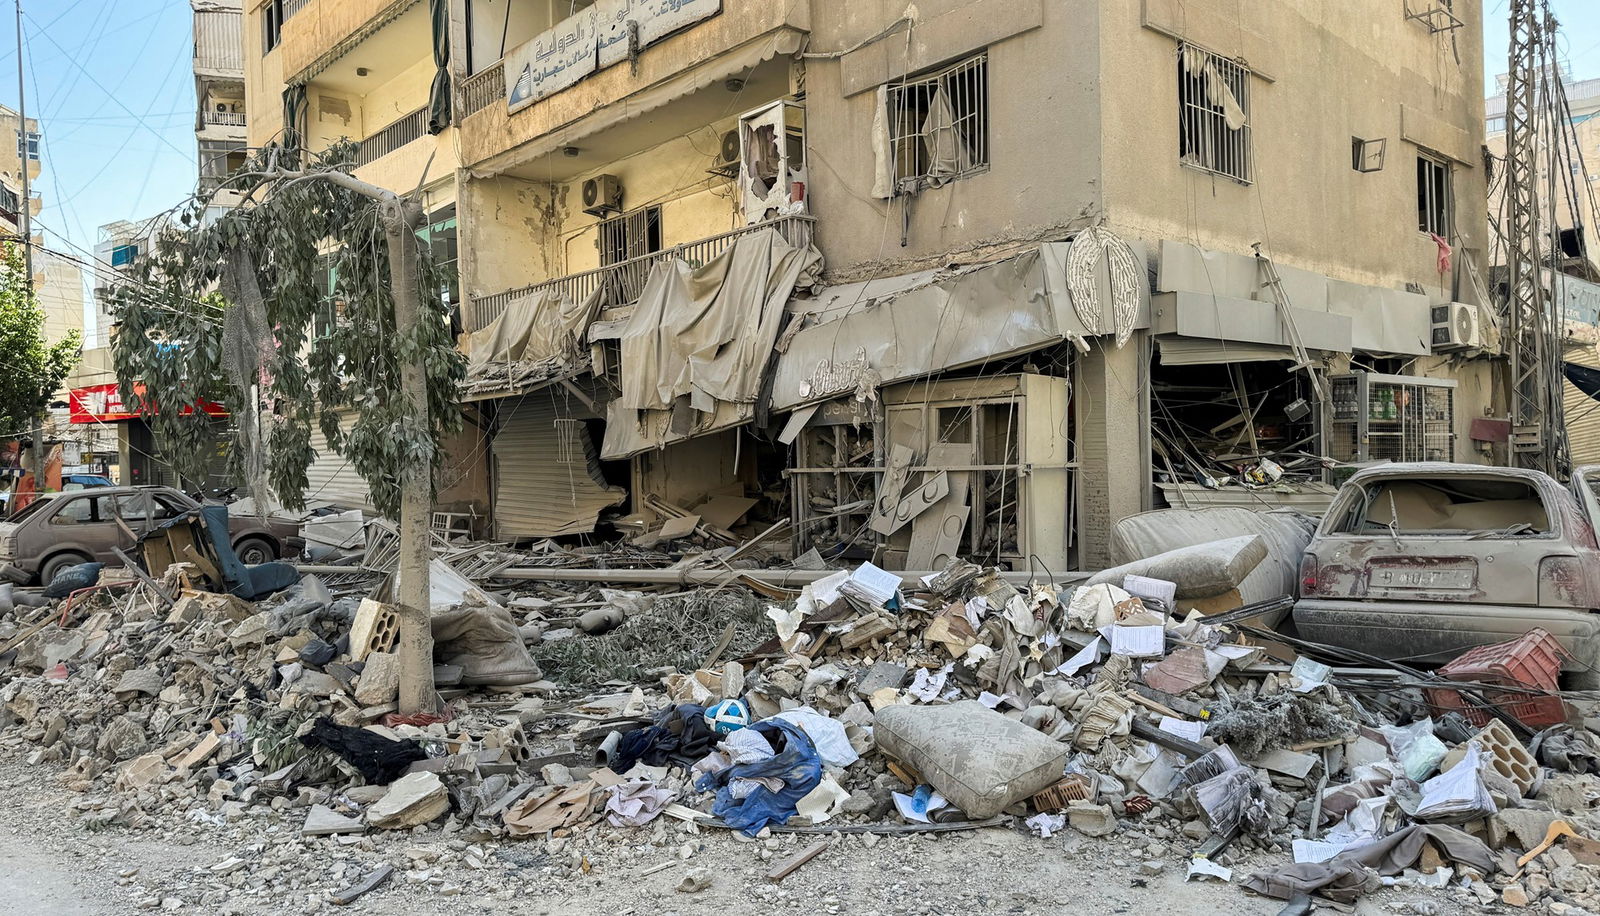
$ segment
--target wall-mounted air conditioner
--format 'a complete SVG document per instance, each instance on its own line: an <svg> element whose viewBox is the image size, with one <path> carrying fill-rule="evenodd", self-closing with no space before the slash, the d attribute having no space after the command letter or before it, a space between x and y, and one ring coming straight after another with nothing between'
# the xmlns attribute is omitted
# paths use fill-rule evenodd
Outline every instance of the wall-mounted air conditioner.
<svg viewBox="0 0 1600 916"><path fill-rule="evenodd" d="M583 211L588 214L603 217L622 211L623 187L617 175L601 174L586 180L582 187Z"/></svg>
<svg viewBox="0 0 1600 916"><path fill-rule="evenodd" d="M1476 305L1457 302L1449 302L1432 306L1431 312L1431 349L1436 352L1466 349L1475 349L1484 347L1480 312Z"/></svg>

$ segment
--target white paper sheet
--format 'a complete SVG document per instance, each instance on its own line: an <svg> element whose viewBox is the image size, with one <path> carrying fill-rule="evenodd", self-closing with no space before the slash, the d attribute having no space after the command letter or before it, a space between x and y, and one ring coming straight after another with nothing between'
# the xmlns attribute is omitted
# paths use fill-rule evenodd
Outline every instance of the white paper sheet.
<svg viewBox="0 0 1600 916"><path fill-rule="evenodd" d="M1104 639L1097 635L1091 642L1062 664L1056 669L1057 673L1067 676L1075 675L1082 668L1099 660L1100 652Z"/></svg>
<svg viewBox="0 0 1600 916"><path fill-rule="evenodd" d="M1166 732L1191 741L1198 741L1205 736L1207 728L1206 723L1179 719L1169 716L1162 716L1158 725L1159 729Z"/></svg>
<svg viewBox="0 0 1600 916"><path fill-rule="evenodd" d="M1161 602L1163 607L1169 612L1175 607L1175 598L1176 584L1170 581L1130 574L1125 576L1122 587L1129 594L1142 599L1153 598Z"/></svg>
<svg viewBox="0 0 1600 916"><path fill-rule="evenodd" d="M1109 640L1111 653L1137 658L1161 656L1165 654L1165 635L1164 628L1160 626L1125 626L1111 625L1103 628L1098 632Z"/></svg>
<svg viewBox="0 0 1600 916"><path fill-rule="evenodd" d="M869 562L864 562L852 573L840 588L840 592L860 599L877 606L886 605L895 595L901 583L900 576L882 569Z"/></svg>

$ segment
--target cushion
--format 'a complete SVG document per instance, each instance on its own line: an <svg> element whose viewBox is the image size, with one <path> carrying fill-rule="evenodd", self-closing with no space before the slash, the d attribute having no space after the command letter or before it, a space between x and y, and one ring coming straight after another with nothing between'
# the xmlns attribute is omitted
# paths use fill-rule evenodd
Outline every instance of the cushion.
<svg viewBox="0 0 1600 916"><path fill-rule="evenodd" d="M1010 806L1037 793L1061 780L1070 748L973 700L942 706L891 705L876 712L874 733L879 750L914 769L941 795L973 819L991 818Z"/></svg>

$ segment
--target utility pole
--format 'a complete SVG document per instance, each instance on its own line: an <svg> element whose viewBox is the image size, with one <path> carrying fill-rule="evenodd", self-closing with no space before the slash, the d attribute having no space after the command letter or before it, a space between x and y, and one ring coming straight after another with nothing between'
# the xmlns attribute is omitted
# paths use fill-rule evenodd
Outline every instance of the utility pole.
<svg viewBox="0 0 1600 916"><path fill-rule="evenodd" d="M30 176L30 134L27 124L23 50L24 49L22 0L15 0L16 41L19 103L18 149L20 162L21 186L20 226L24 249L25 279L29 302L34 301L34 279L32 250ZM45 468L44 417L42 412L33 433L33 469L35 494L44 493L44 476Z"/></svg>
<svg viewBox="0 0 1600 916"><path fill-rule="evenodd" d="M1560 477L1569 471L1561 386L1561 330L1553 299L1545 286L1539 187L1539 131L1543 117L1555 118L1546 111L1550 97L1544 81L1551 78L1549 50L1554 23L1545 0L1511 0L1508 81L1506 91L1506 183L1504 191L1507 281L1505 310L1512 463Z"/></svg>

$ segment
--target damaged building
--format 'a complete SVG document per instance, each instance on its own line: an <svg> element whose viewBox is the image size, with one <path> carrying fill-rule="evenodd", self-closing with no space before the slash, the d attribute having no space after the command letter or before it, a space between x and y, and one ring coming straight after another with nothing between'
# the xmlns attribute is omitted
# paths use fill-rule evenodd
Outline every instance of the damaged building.
<svg viewBox="0 0 1600 916"><path fill-rule="evenodd" d="M760 533L777 552L872 560L890 569L941 569L953 554L1014 568L1087 569L1115 563L1114 522L1159 506L1325 506L1346 465L1385 460L1504 461L1510 431L1490 373L1498 335L1482 273L1486 246L1480 3L1457 0L1454 29L1396 6L1366 14L1196 0L840 2L455 0L308 0L246 10L246 74L253 146L292 126L318 145L346 135L362 142L358 176L427 197L435 256L456 262L468 426L449 459L442 502L500 541L615 532L643 540L691 532L733 544ZM352 475L328 455L310 473L315 486L338 493Z"/></svg>

